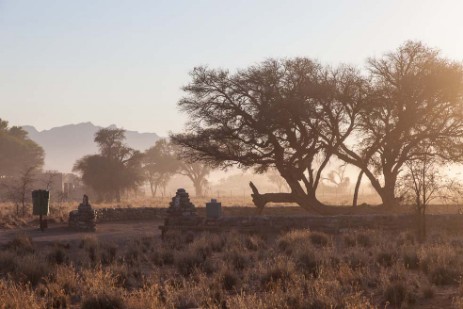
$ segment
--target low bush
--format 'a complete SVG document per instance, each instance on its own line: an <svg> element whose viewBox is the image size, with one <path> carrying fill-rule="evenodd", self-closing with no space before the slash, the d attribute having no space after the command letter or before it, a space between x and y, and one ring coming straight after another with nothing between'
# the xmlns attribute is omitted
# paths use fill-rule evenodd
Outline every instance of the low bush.
<svg viewBox="0 0 463 309"><path fill-rule="evenodd" d="M5 247L8 249L13 250L15 251L17 255L21 255L30 254L34 252L34 247L32 241L32 239L24 233L18 233L11 241L7 243Z"/></svg>
<svg viewBox="0 0 463 309"><path fill-rule="evenodd" d="M16 266L17 255L15 252L8 250L4 250L6 251L0 251L0 275L7 275L8 273L12 273L15 270Z"/></svg>
<svg viewBox="0 0 463 309"><path fill-rule="evenodd" d="M372 246L373 244L370 236L366 234L362 233L360 234L358 234L356 238L357 242L357 244L363 247L368 248Z"/></svg>
<svg viewBox="0 0 463 309"><path fill-rule="evenodd" d="M392 305L396 307L400 307L405 300L406 300L408 292L406 287L403 283L399 282L393 282L393 283L387 286L384 292L384 297L385 301Z"/></svg>
<svg viewBox="0 0 463 309"><path fill-rule="evenodd" d="M187 276L191 275L195 269L201 266L201 265L204 261L204 257L196 252L191 252L187 251L178 254L175 259L175 265L177 270L181 275L186 277Z"/></svg>
<svg viewBox="0 0 463 309"><path fill-rule="evenodd" d="M395 258L394 254L388 251L382 251L377 254L376 261L378 264L384 267L390 267L394 264L395 260Z"/></svg>
<svg viewBox="0 0 463 309"><path fill-rule="evenodd" d="M291 277L295 273L295 269L293 268L291 263L288 260L283 259L272 262L272 264L265 268L261 276L260 281L263 286L267 286L270 284L280 284L284 285Z"/></svg>
<svg viewBox="0 0 463 309"><path fill-rule="evenodd" d="M277 240L277 245L279 249L289 255L293 253L294 251L307 246L308 241L310 241L309 236L310 238L310 231L306 230L295 230L288 232L281 236Z"/></svg>
<svg viewBox="0 0 463 309"><path fill-rule="evenodd" d="M225 252L224 260L232 266L235 270L239 271L243 271L245 269L250 266L250 262L251 262L249 258L246 254L242 253L237 250L233 250L226 253Z"/></svg>
<svg viewBox="0 0 463 309"><path fill-rule="evenodd" d="M67 253L63 247L56 244L55 245L52 251L48 254L47 259L48 260L50 264L55 265L67 264L69 262L69 258L67 254Z"/></svg>
<svg viewBox="0 0 463 309"><path fill-rule="evenodd" d="M108 294L104 293L105 294L91 295L85 298L82 303L81 309L125 309L126 307L123 298L119 295L112 294Z"/></svg>
<svg viewBox="0 0 463 309"><path fill-rule="evenodd" d="M352 247L356 246L357 243L355 238L349 235L346 235L344 238L344 243L346 247Z"/></svg>
<svg viewBox="0 0 463 309"><path fill-rule="evenodd" d="M457 285L459 282L460 278L460 274L457 270L453 269L448 266L442 265L443 266L439 266L430 272L430 279L432 283L438 285L438 286L447 285Z"/></svg>
<svg viewBox="0 0 463 309"><path fill-rule="evenodd" d="M307 251L303 251L297 256L296 260L297 266L300 271L307 276L318 277L319 275L321 264L319 260L318 260L313 252Z"/></svg>
<svg viewBox="0 0 463 309"><path fill-rule="evenodd" d="M30 255L19 258L16 263L15 274L17 278L21 281L25 283L29 283L33 286L37 285L40 281L44 279L51 274L52 270L51 266L42 259L34 255Z"/></svg>
<svg viewBox="0 0 463 309"><path fill-rule="evenodd" d="M239 277L236 272L230 271L232 270L226 269L221 276L222 287L227 291L236 290L239 282Z"/></svg>
<svg viewBox="0 0 463 309"><path fill-rule="evenodd" d="M404 251L403 256L403 260L405 268L415 270L419 268L420 266L420 260L416 251L417 250L412 249L408 249Z"/></svg>
<svg viewBox="0 0 463 309"><path fill-rule="evenodd" d="M313 232L311 232L309 237L311 242L314 246L320 247L324 247L328 245L329 241L329 239L327 235L323 233Z"/></svg>

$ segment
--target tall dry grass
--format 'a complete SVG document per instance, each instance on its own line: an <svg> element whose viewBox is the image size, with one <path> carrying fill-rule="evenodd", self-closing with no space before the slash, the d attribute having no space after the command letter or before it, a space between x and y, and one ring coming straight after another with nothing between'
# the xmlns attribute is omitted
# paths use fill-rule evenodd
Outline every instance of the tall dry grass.
<svg viewBox="0 0 463 309"><path fill-rule="evenodd" d="M460 307L463 303L463 289L460 285L463 272L463 239L457 235L432 235L426 244L418 244L411 233L388 234L380 231L350 231L338 236L304 230L297 230L276 235L242 234L235 231L219 234L192 234L170 233L164 242L155 237L143 237L128 240L125 244L102 243L96 237L88 237L74 243L57 243L39 247L23 234L19 235L4 247L0 253L0 307L7 308L197 308L383 308Z"/></svg>

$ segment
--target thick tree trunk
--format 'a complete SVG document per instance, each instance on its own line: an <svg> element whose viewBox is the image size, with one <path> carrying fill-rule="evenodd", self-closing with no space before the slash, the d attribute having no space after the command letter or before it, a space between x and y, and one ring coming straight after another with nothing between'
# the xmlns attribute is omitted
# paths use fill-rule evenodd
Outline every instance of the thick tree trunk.
<svg viewBox="0 0 463 309"><path fill-rule="evenodd" d="M258 210L259 214L263 212L265 205L272 202L277 203L297 203L301 207L306 210L312 212L322 215L334 215L350 213L351 209L346 207L342 207L328 206L322 203L316 198L314 194L312 195L305 194L304 196L299 196L294 193L270 193L260 194L256 186L251 182L249 184L253 193L251 195L254 203Z"/></svg>
<svg viewBox="0 0 463 309"><path fill-rule="evenodd" d="M202 197L203 195L203 190L202 186L201 181L197 181L193 182L195 190L195 193L196 197Z"/></svg>
<svg viewBox="0 0 463 309"><path fill-rule="evenodd" d="M258 210L258 213L261 214L266 204L270 202L283 203L291 203L296 202L295 198L294 197L291 193L272 193L260 194L257 189L255 185L251 182L249 184L253 193L251 195L254 203Z"/></svg>
<svg viewBox="0 0 463 309"><path fill-rule="evenodd" d="M361 171L360 172L358 176L357 182L355 187L353 199L353 207L357 207L358 203L358 198L360 186L362 180L363 174L365 172Z"/></svg>
<svg viewBox="0 0 463 309"><path fill-rule="evenodd" d="M393 185L385 185L381 190L379 193L384 207L387 208L392 208L398 205L398 201L395 196L395 186Z"/></svg>

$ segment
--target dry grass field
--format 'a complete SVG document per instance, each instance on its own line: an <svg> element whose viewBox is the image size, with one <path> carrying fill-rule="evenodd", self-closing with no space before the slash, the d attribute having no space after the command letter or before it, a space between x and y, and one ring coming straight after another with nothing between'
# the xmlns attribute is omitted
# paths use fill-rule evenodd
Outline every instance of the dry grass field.
<svg viewBox="0 0 463 309"><path fill-rule="evenodd" d="M16 236L2 246L0 253L0 308L270 308L463 308L463 236L444 234L431 231L426 244L418 244L413 234L385 232L372 230L352 230L336 235L300 230L271 234L229 232L220 234L198 233L169 233L164 243L159 236L131 235L122 241L103 241L94 236L86 236L57 242L35 243L20 229L36 225L38 220L32 216L16 217L12 205L2 205L0 216L0 233L6 230ZM225 215L254 215L255 211L250 199L222 198ZM94 204L94 207L139 207L143 206L166 207L170 199L125 201L119 205ZM51 206L50 222L66 222L68 212L77 207L77 202ZM268 215L293 214L306 214L299 207L270 205L264 212ZM458 206L431 206L430 213L458 213ZM193 199L194 204L202 206L207 199ZM201 215L205 209L198 206L198 211Z"/></svg>
<svg viewBox="0 0 463 309"><path fill-rule="evenodd" d="M19 234L4 246L0 254L0 308L263 308L463 308L463 287L460 282L463 271L463 238L453 235L433 234L425 245L418 245L410 233L386 234L376 231L351 231L341 235L331 235L303 230L296 230L276 235L242 234L231 232L220 234L185 234L171 233L163 243L158 237L136 237L125 244L101 243L94 237L86 237L79 241L36 245L25 234Z"/></svg>

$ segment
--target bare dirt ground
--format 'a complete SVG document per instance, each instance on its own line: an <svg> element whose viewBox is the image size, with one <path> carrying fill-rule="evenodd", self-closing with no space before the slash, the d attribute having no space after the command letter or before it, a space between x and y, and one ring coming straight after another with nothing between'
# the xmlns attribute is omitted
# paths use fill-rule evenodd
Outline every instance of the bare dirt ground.
<svg viewBox="0 0 463 309"><path fill-rule="evenodd" d="M23 233L29 236L34 243L75 242L87 237L95 237L101 241L107 241L119 244L135 239L143 237L147 237L160 236L160 230L157 228L162 224L162 220L152 220L148 221L134 221L107 223L98 223L96 232L82 232L71 229L65 224L56 223L52 224L43 232L36 227L29 227L4 230L0 229L0 245L4 245L13 239L18 234Z"/></svg>

